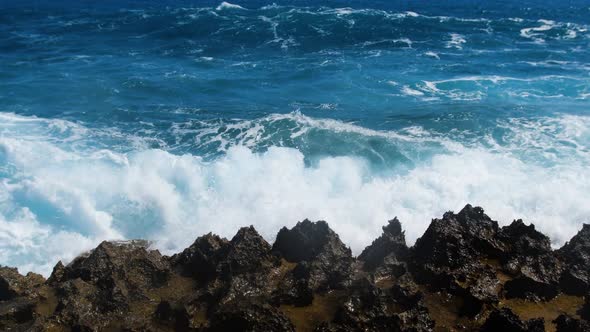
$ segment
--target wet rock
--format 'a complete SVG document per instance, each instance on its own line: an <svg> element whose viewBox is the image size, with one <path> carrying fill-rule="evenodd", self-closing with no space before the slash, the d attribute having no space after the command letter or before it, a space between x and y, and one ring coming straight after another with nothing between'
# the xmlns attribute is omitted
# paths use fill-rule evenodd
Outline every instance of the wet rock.
<svg viewBox="0 0 590 332"><path fill-rule="evenodd" d="M457 214L450 212L445 213L442 219L434 219L422 237L417 240L413 250L413 256L421 262L432 267L440 267L457 268L465 265L477 258L486 257L494 258L500 256L503 251L503 244L496 237L499 229L497 222L488 217L480 207L474 207L467 205Z"/></svg>
<svg viewBox="0 0 590 332"><path fill-rule="evenodd" d="M331 289L341 289L350 284L352 273L352 265L354 261L350 249L343 244L336 233L329 228L328 224L324 221L312 222L308 220L304 220L291 229L283 228L279 231L272 250L288 261L298 263L292 274L295 280L305 280L310 289L324 291Z"/></svg>
<svg viewBox="0 0 590 332"><path fill-rule="evenodd" d="M228 252L221 272L229 276L232 275L248 273L257 273L264 272L277 263L276 257L271 252L271 247L266 240L263 239L252 226L241 228L232 239L228 248Z"/></svg>
<svg viewBox="0 0 590 332"><path fill-rule="evenodd" d="M109 280L114 282L118 279L132 288L138 289L148 287L156 287L161 285L167 280L170 271L170 267L168 263L157 250L148 250L148 241L138 240L130 240L132 241L110 242L103 242L86 256L79 257L65 267L64 275L61 279L68 280L79 278L93 285L102 286L107 284Z"/></svg>
<svg viewBox="0 0 590 332"><path fill-rule="evenodd" d="M343 305L339 308L333 321L322 325L315 331L431 331L434 326L434 322L430 317L422 302L422 295L410 289L397 285L387 290L383 290L376 287L367 279L356 280L352 287L352 293L348 296Z"/></svg>
<svg viewBox="0 0 590 332"><path fill-rule="evenodd" d="M132 303L144 301L149 298L147 294L152 289L162 286L169 279L170 268L168 262L162 257L158 251L148 249L148 243L144 241L127 241L123 242L103 242L98 247L87 254L77 258L67 266L63 268L58 266L51 277L59 299L56 311L57 320L69 326L76 326L81 329L88 329L92 331L124 325L129 321L143 319L127 314L132 308Z"/></svg>
<svg viewBox="0 0 590 332"><path fill-rule="evenodd" d="M590 323L576 319L570 316L562 314L556 318L553 322L555 323L556 327L556 332L585 332L590 331Z"/></svg>
<svg viewBox="0 0 590 332"><path fill-rule="evenodd" d="M455 287L458 281L467 280L472 272L476 272L481 265L479 261L485 258L494 258L499 257L503 250L503 244L495 238L499 230L498 224L487 216L481 208L468 205L457 214L450 212L445 213L442 219L434 219L422 237L418 239L411 251L411 269L418 282L432 285L436 289L446 289Z"/></svg>
<svg viewBox="0 0 590 332"><path fill-rule="evenodd" d="M457 288L454 293L462 296L464 302L461 313L466 316L473 317L480 313L482 309L485 305L491 305L499 302L498 291L501 282L497 278L495 271L487 267L481 267L479 276L475 279L465 283L465 287Z"/></svg>
<svg viewBox="0 0 590 332"><path fill-rule="evenodd" d="M521 298L535 301L544 300L548 300L555 297L559 291L559 281L561 269L561 262L551 254L532 256L524 254L513 258L504 265L505 270L516 277L509 281L504 286L507 298Z"/></svg>
<svg viewBox="0 0 590 332"><path fill-rule="evenodd" d="M506 254L503 260L503 267L506 272L514 276L513 280L508 281L505 286L507 298L522 298L535 301L548 300L556 296L559 291L559 281L562 269L562 265L551 250L549 237L535 230L534 225L525 225L522 220L517 220L502 228L499 235L500 239L506 244Z"/></svg>
<svg viewBox="0 0 590 332"><path fill-rule="evenodd" d="M439 291L448 292L464 299L465 303L463 315L475 316L485 304L491 304L498 301L497 293L499 284L495 269L484 263L488 259L494 259L499 260L503 256L506 249L504 243L498 238L499 228L497 222L488 217L481 208L468 205L457 214L451 212L445 213L442 219L434 219L423 236L417 240L415 246L411 248L409 261L412 274L418 283L427 285L433 291Z"/></svg>
<svg viewBox="0 0 590 332"><path fill-rule="evenodd" d="M397 218L389 221L388 225L383 227L383 234L377 239L360 254L358 258L363 264L365 270L374 271L380 266L380 274L393 274L396 278L406 272L407 268L405 262L408 255L408 248L405 241L405 235L402 229L401 224Z"/></svg>
<svg viewBox="0 0 590 332"><path fill-rule="evenodd" d="M219 304L223 304L238 298L247 297L253 298L258 297L267 297L275 290L271 287L272 269L280 264L279 260L276 256L272 254L271 247L266 240L262 238L252 226L240 229L237 234L233 237L228 246L225 254L219 263L217 270L220 283L217 286L220 297Z"/></svg>
<svg viewBox="0 0 590 332"><path fill-rule="evenodd" d="M544 321L541 319L534 319L527 321L523 321L508 308L503 308L498 310L494 310L490 315L483 325L481 329L482 332L496 332L500 331L505 332L545 332Z"/></svg>
<svg viewBox="0 0 590 332"><path fill-rule="evenodd" d="M582 229L567 243L558 251L558 255L565 261L565 268L561 280L561 286L564 291L571 294L579 295L583 295L590 291L590 224L584 224Z"/></svg>
<svg viewBox="0 0 590 332"><path fill-rule="evenodd" d="M265 277L270 268L278 264L278 259L271 253L271 247L257 232L251 225L250 227L241 228L230 242L210 233L197 239L192 245L181 253L171 258L172 263L182 274L193 277L198 281L205 284L218 279L222 282L227 282L242 275Z"/></svg>
<svg viewBox="0 0 590 332"><path fill-rule="evenodd" d="M171 260L173 265L183 274L190 276L203 283L207 282L215 278L218 273L217 269L219 263L227 254L229 247L229 241L211 233L209 233L196 239L195 242L181 253L173 256Z"/></svg>
<svg viewBox="0 0 590 332"><path fill-rule="evenodd" d="M527 225L520 219L514 221L509 225L502 228L499 234L499 238L503 241L507 251L510 256L525 255L536 256L546 254L551 252L550 239L546 236L536 230L534 224Z"/></svg>
<svg viewBox="0 0 590 332"><path fill-rule="evenodd" d="M210 326L206 331L247 331L251 332L282 331L295 331L295 328L288 318L277 309L267 304L258 304L238 302L239 303L231 303L225 306L213 315Z"/></svg>

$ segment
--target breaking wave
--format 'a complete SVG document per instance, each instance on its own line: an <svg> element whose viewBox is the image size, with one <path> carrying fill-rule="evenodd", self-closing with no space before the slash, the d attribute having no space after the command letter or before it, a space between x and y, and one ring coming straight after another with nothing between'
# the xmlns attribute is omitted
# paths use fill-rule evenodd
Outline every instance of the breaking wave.
<svg viewBox="0 0 590 332"><path fill-rule="evenodd" d="M432 217L439 216L448 209L458 210L467 203L481 205L503 225L515 218L523 218L551 236L555 246L572 236L590 216L590 207L586 201L590 180L585 171L590 164L590 117L572 116L506 119L498 122L502 135L492 132L470 142L457 140L467 134L451 135L429 132L422 128L407 128L397 131L378 131L335 120L312 118L297 114L271 116L257 120L236 122L246 130L243 139L228 145L222 155L211 160L190 154L179 155L160 149L151 149L139 144L129 151L99 144L100 131L72 122L1 113L0 130L0 262L47 274L58 259L67 261L105 239L147 238L166 253L188 246L198 235L211 231L229 237L241 226L253 224L270 242L281 226L289 226L305 218L327 220L356 254L381 232L379 227L395 216L400 218L411 243L424 231ZM273 125L286 119L295 129L286 127L292 137L310 140L328 137L350 134L359 136L343 144L348 148L357 144L375 144L374 138L393 150L404 151L404 144L413 146L417 155L427 150L430 143L439 148L401 169L376 170L370 159L352 153L331 156L318 152L313 163L306 161L312 152L288 146L264 146L264 131L275 130L276 135L283 136ZM392 163L401 164L406 160L392 153ZM218 129L219 140L231 128ZM128 141L142 141L136 137L127 137Z"/></svg>

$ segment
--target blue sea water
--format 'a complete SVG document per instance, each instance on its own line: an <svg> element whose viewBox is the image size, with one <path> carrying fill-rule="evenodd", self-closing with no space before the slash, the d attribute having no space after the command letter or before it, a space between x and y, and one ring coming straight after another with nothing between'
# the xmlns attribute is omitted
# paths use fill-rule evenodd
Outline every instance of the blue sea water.
<svg viewBox="0 0 590 332"><path fill-rule="evenodd" d="M325 219L357 253L380 233L380 225L398 215L411 242L421 235L432 218L470 203L483 206L502 225L521 217L552 237L554 245L562 244L590 219L590 112L590 3L586 1L267 1L254 0L227 2L197 1L0 1L0 263L47 274L59 258L66 262L105 239L149 238L163 252L173 252L190 244L199 235L212 231L231 238L238 227L253 224L270 242L280 227L305 219Z"/></svg>

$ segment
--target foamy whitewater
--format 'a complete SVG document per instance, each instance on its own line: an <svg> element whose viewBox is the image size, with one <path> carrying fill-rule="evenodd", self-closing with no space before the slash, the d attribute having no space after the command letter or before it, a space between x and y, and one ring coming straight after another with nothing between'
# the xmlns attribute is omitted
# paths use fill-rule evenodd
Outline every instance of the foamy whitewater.
<svg viewBox="0 0 590 332"><path fill-rule="evenodd" d="M503 225L520 217L550 236L557 247L590 221L590 50L590 7L581 2L566 5L509 1L483 8L464 0L448 6L424 2L397 4L375 1L268 3L253 0L240 2L124 2L78 5L62 2L5 4L0 12L0 178L0 264L47 275L58 260L66 262L104 240L147 238L165 254L187 247L198 236L211 231L230 238L240 227L251 224L271 242L279 229L306 218L326 220L356 254L381 233L381 226L397 215L411 244L424 232L431 219L469 203L479 205Z"/></svg>

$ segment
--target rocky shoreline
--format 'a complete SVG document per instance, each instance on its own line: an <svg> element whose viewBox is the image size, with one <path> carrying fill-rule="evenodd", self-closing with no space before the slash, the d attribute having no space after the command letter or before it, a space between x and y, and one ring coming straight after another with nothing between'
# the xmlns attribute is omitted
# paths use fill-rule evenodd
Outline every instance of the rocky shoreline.
<svg viewBox="0 0 590 332"><path fill-rule="evenodd" d="M59 261L48 280L32 272L22 277L15 268L0 267L0 331L11 331L590 331L590 225L584 225L581 231L560 249L551 250L550 239L519 219L504 227L484 214L483 209L468 205L457 214L448 211L441 219L434 219L422 237L411 247L407 247L401 223L396 218L383 227L383 233L356 258L324 221L302 221L291 229L281 228L272 247L251 227L242 228L230 241L209 233L200 237L184 251L170 257L150 249L146 241L104 242L92 251L77 258L66 266Z"/></svg>

